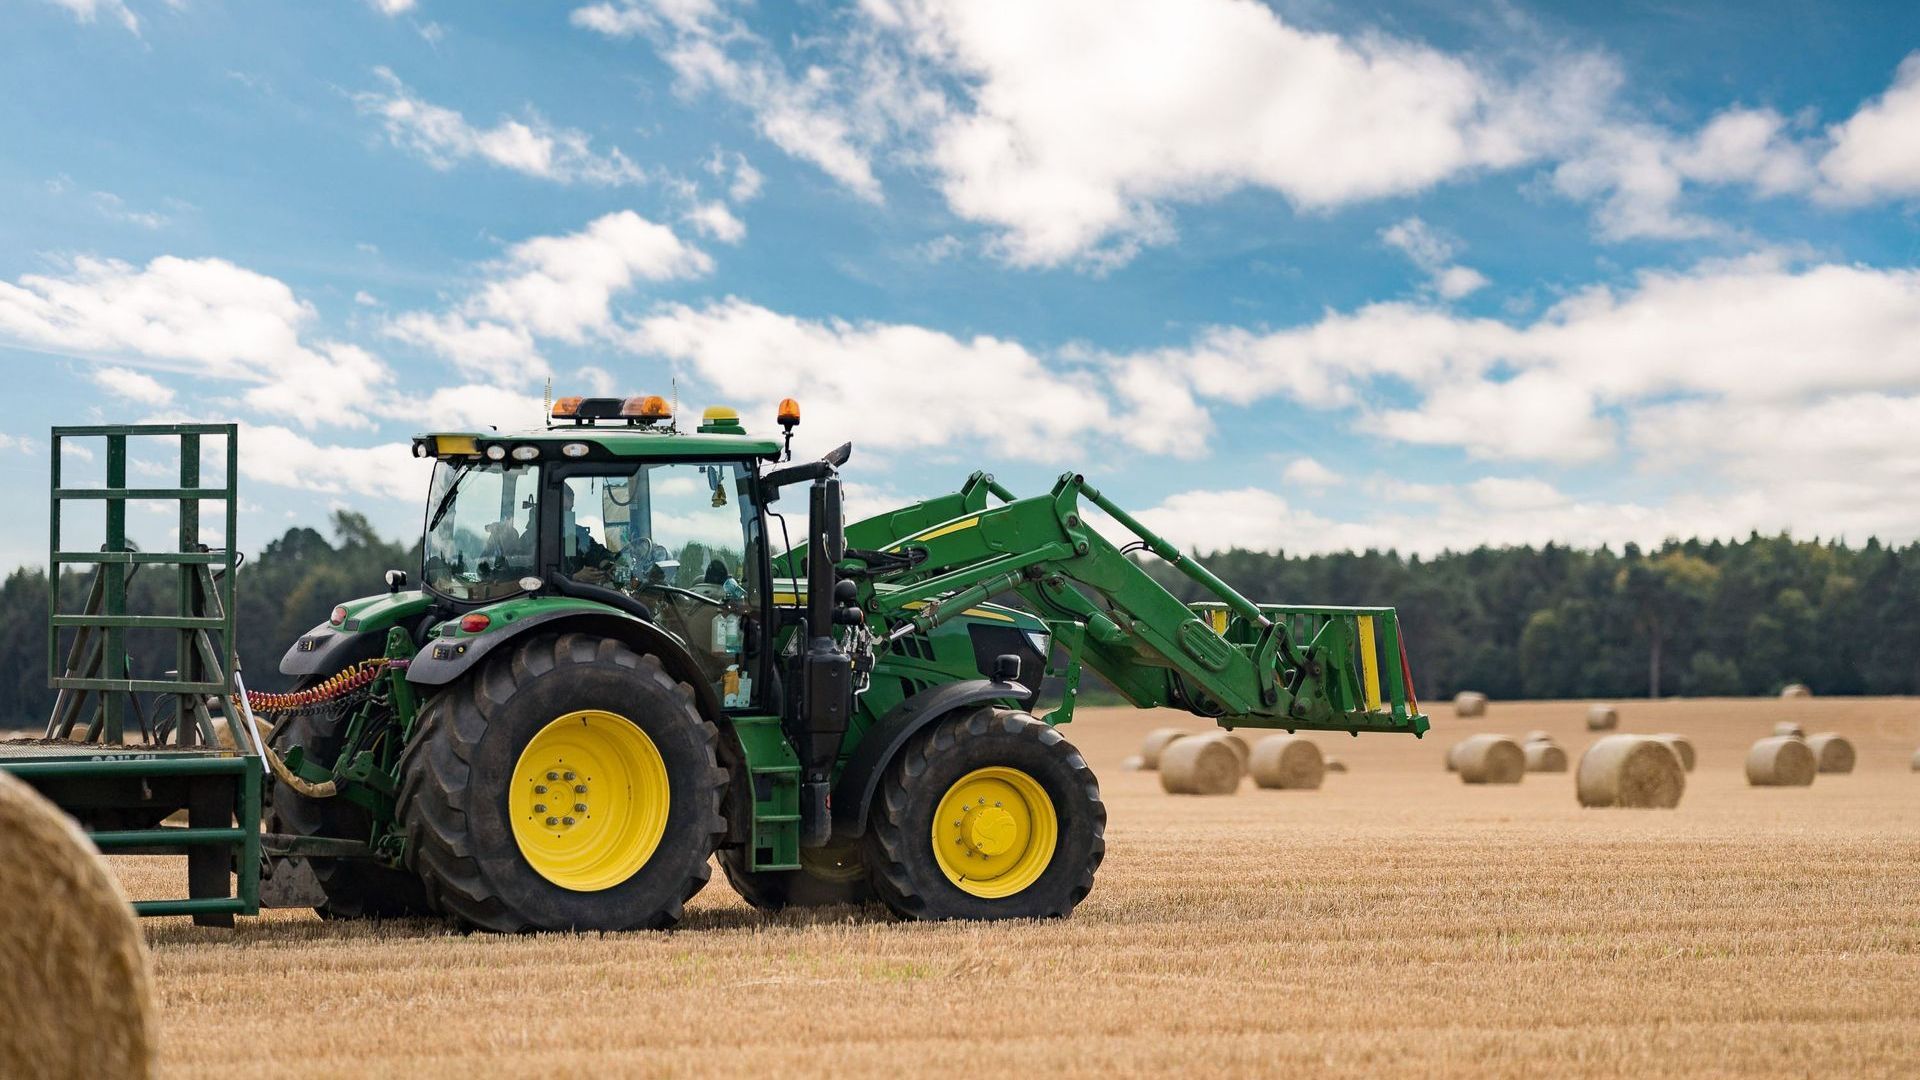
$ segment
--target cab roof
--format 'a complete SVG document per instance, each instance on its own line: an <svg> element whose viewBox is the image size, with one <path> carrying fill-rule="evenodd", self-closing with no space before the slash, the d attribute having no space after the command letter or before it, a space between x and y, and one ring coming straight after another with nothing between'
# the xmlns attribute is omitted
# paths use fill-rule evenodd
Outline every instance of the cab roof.
<svg viewBox="0 0 1920 1080"><path fill-rule="evenodd" d="M414 436L416 457L461 458L484 456L489 446L502 445L509 455L518 446L538 447L537 460L562 459L565 444L580 443L593 448L595 458L666 458L711 457L776 459L783 449L778 439L741 434L684 432L665 426L642 426L616 422L586 423L558 422L545 428L514 432L459 430L434 431Z"/></svg>

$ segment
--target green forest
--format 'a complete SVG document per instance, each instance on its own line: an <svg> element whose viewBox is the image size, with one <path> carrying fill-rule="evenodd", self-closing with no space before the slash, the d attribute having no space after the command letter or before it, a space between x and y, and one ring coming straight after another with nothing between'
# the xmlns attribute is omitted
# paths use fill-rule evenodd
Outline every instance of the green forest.
<svg viewBox="0 0 1920 1080"><path fill-rule="evenodd" d="M1433 701L1470 687L1500 698L1758 695L1774 693L1787 682L1806 682L1823 695L1920 693L1920 545L1892 548L1871 540L1859 547L1754 535L1743 542L1671 542L1657 549L1487 548L1426 558L1379 552L1302 556L1233 550L1206 557L1205 563L1236 589L1260 601L1392 605L1400 610L1418 694ZM419 549L382 539L359 514L335 513L330 537L308 528L291 529L241 568L239 586L240 655L250 686L280 688L277 663L284 648L343 599L377 592L386 569L417 569ZM46 687L48 583L44 570L22 567L0 586L0 722L29 728L43 722L52 698ZM158 635L132 644L136 672L170 668L172 643ZM158 574L134 581L133 600L163 610L166 583ZM1152 571L1182 599L1200 599L1200 589L1169 567L1155 563ZM76 609L88 583L76 574L61 587L66 608Z"/></svg>

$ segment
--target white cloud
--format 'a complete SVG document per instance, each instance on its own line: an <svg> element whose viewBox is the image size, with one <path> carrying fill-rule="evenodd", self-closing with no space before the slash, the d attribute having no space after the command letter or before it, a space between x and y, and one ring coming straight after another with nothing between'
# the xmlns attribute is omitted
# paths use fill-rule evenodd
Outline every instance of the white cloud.
<svg viewBox="0 0 1920 1080"><path fill-rule="evenodd" d="M486 280L453 311L440 313L412 312L396 317L387 329L390 335L437 352L470 374L504 385L544 376L551 370L536 349L536 336L577 344L613 331L611 300L642 281L658 282L702 276L712 269L711 257L681 240L669 227L651 222L632 211L618 211L594 220L578 233L537 237L513 245L502 259L485 267Z"/></svg>
<svg viewBox="0 0 1920 1080"><path fill-rule="evenodd" d="M576 129L556 127L530 111L525 121L503 118L492 127L479 127L468 122L460 112L419 99L391 70L383 67L374 70L384 89L354 95L361 112L379 117L392 144L415 154L434 168L444 170L474 158L530 176L566 183L581 182L603 185L637 184L645 181L645 172L615 147L603 153L594 149L590 135Z"/></svg>
<svg viewBox="0 0 1920 1080"><path fill-rule="evenodd" d="M1838 201L1861 201L1878 196L1912 196L1920 193L1920 52L1909 55L1900 66L1890 89L1829 132L1833 148L1820 160L1819 171L1830 186L1829 196Z"/></svg>
<svg viewBox="0 0 1920 1080"><path fill-rule="evenodd" d="M432 463L413 457L410 443L400 442L363 447L320 444L283 426L244 424L240 436L244 451L239 457L240 473L248 480L319 493L370 496L413 502L425 500Z"/></svg>
<svg viewBox="0 0 1920 1080"><path fill-rule="evenodd" d="M1757 258L1644 274L1628 289L1598 286L1576 293L1525 326L1459 316L1419 305L1384 303L1325 315L1315 323L1260 333L1231 327L1205 331L1188 347L1149 354L1189 377L1200 398L1242 402L1249 396L1282 396L1317 409L1358 407L1364 421L1403 441L1461 447L1478 458L1568 463L1606 459L1617 445L1610 410L1643 408L1676 396L1790 403L1850 392L1920 389L1920 272L1827 264L1795 268L1771 259ZM1411 405L1387 404L1412 396Z"/></svg>
<svg viewBox="0 0 1920 1080"><path fill-rule="evenodd" d="M626 343L634 352L668 358L724 400L747 402L750 413L770 415L779 398L795 396L807 411L801 434L831 444L856 431L863 446L888 450L940 447L973 440L989 442L1000 457L1055 460L1072 453L1074 443L1112 430L1110 402L1092 372L1058 370L1016 343L985 336L962 339L913 325L802 320L734 298L698 308L671 304L636 322Z"/></svg>
<svg viewBox="0 0 1920 1080"><path fill-rule="evenodd" d="M111 395L137 403L157 407L169 405L174 400L174 392L146 373L123 367L101 367L88 371L88 378Z"/></svg>
<svg viewBox="0 0 1920 1080"><path fill-rule="evenodd" d="M848 40L841 55L849 70L840 72L814 65L796 76L768 44L709 0L663 0L648 6L633 0L589 4L571 12L572 25L616 38L645 37L675 72L681 93L692 95L713 91L748 109L761 136L791 155L817 167L863 200L881 201L881 189L872 167L872 155L896 114L915 103L913 97L874 92L864 98L856 82L869 88L884 77L883 57ZM855 57L865 55L867 71ZM747 182L744 189L757 190L757 184Z"/></svg>
<svg viewBox="0 0 1920 1080"><path fill-rule="evenodd" d="M370 5L381 14L390 17L394 17L414 10L416 6L416 0L369 0Z"/></svg>
<svg viewBox="0 0 1920 1080"><path fill-rule="evenodd" d="M109 192L93 192L91 199L96 209L101 215L109 220L136 225L142 228L153 230L164 227L170 220L164 215L156 212L131 210L120 197Z"/></svg>
<svg viewBox="0 0 1920 1080"><path fill-rule="evenodd" d="M744 239L747 231L744 223L730 211L723 202L713 201L698 204L685 213L685 220L703 235L728 244L736 244Z"/></svg>
<svg viewBox="0 0 1920 1080"><path fill-rule="evenodd" d="M1459 300L1489 283L1484 276L1472 268L1454 264L1460 246L1455 240L1436 231L1418 216L1405 219L1381 231L1381 240L1402 251L1415 265L1428 274L1430 288L1444 300Z"/></svg>
<svg viewBox="0 0 1920 1080"><path fill-rule="evenodd" d="M310 342L303 335L317 314L283 282L221 260L159 256L140 269L124 262L84 256L74 258L60 275L28 274L15 283L0 282L0 338L91 359L110 359L191 371L203 377L253 384L243 397L250 406L295 418L305 426L321 423L368 426L363 408L393 376L377 358L359 348L325 340Z"/></svg>
<svg viewBox="0 0 1920 1080"><path fill-rule="evenodd" d="M380 302L377 297L364 290L360 290L355 292L353 299L355 303L364 306L379 306Z"/></svg>
<svg viewBox="0 0 1920 1080"><path fill-rule="evenodd" d="M54 4L67 10L82 24L92 24L102 13L119 23L129 32L139 36L140 26L138 18L127 6L124 0L50 0Z"/></svg>
<svg viewBox="0 0 1920 1080"><path fill-rule="evenodd" d="M1511 163L1532 150L1511 132L1491 139L1486 132L1494 96L1485 78L1466 64L1433 50L1375 35L1359 41L1294 29L1265 6L1243 0L1088 0L1038 5L1009 0L911 0L889 8L917 56L963 81L967 95L932 132L928 154L949 204L959 215L1000 228L1006 256L1018 265L1057 265L1113 244L1122 259L1133 245L1162 241L1172 234L1164 204L1208 199L1245 186L1267 188L1310 210L1421 190L1470 168Z"/></svg>
<svg viewBox="0 0 1920 1080"><path fill-rule="evenodd" d="M1287 485L1316 490L1325 489L1341 482L1342 478L1338 473L1311 457L1301 457L1290 461L1282 473L1281 482Z"/></svg>
<svg viewBox="0 0 1920 1080"><path fill-rule="evenodd" d="M765 177L742 154L717 151L705 163L705 169L714 177L728 179L728 197L738 204L750 201L760 195Z"/></svg>

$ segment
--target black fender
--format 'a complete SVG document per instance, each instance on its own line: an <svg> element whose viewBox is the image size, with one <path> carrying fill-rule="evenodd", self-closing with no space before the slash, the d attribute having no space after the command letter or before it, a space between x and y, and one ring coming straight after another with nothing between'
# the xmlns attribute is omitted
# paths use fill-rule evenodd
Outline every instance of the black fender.
<svg viewBox="0 0 1920 1080"><path fill-rule="evenodd" d="M833 836L836 842L860 837L866 832L869 807L885 770L902 747L923 728L959 708L993 702L1023 703L1031 699L1031 692L1018 682L977 679L945 684L907 697L868 728L846 765L832 793Z"/></svg>
<svg viewBox="0 0 1920 1080"><path fill-rule="evenodd" d="M658 656L669 675L692 686L700 712L712 723L722 716L719 697L698 667L686 645L679 638L655 624L620 612L571 610L534 615L508 623L490 632L472 637L430 640L412 661L407 672L408 683L428 689L448 685L474 669L481 660L503 646L518 641L534 633L584 633L621 640L638 651Z"/></svg>
<svg viewBox="0 0 1920 1080"><path fill-rule="evenodd" d="M300 637L285 653L279 665L281 674L292 676L331 674L349 665L383 655L388 634L386 627L376 630L341 630L328 623L322 623Z"/></svg>

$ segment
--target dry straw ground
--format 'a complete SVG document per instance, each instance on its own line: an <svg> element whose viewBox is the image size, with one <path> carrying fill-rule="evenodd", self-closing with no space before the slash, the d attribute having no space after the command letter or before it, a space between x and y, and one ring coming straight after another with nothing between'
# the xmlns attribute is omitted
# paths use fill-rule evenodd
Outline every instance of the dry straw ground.
<svg viewBox="0 0 1920 1080"><path fill-rule="evenodd" d="M513 939L452 934L433 924L346 925L280 912L229 932L150 922L160 995L164 1070L174 1076L268 1074L449 1076L746 1073L757 1075L1362 1074L1491 1075L1911 1075L1920 1046L1920 779L1907 765L1920 736L1920 701L1815 701L1626 703L1621 731L1686 733L1701 760L1677 811L1580 810L1570 774L1529 774L1521 785L1468 786L1442 768L1443 748L1469 732L1548 730L1575 756L1589 744L1585 704L1493 705L1487 718L1457 722L1446 705L1429 739L1319 737L1353 767L1313 792L1242 790L1224 799L1166 796L1154 775L1119 770L1147 730L1180 717L1091 711L1068 730L1100 773L1111 813L1107 860L1092 895L1069 922L1015 925L904 925L867 911L766 918L747 910L716 876L679 933ZM1751 789L1741 771L1746 748L1786 717L1854 739L1859 770L1794 789ZM175 887L142 860L118 860L136 895Z"/></svg>

